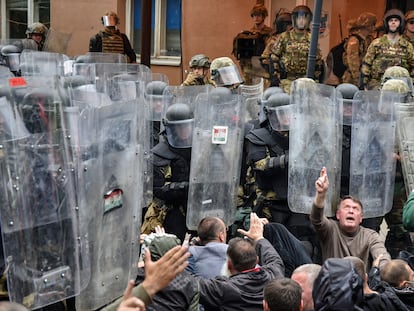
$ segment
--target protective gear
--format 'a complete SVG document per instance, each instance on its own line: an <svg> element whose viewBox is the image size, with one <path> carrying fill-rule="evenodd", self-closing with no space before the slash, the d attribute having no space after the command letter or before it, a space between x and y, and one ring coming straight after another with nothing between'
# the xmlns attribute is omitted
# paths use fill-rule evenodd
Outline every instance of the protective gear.
<svg viewBox="0 0 414 311"><path fill-rule="evenodd" d="M270 96L276 93L282 93L283 91L283 89L279 87L273 86L268 88L264 91L262 98L263 100L267 100Z"/></svg>
<svg viewBox="0 0 414 311"><path fill-rule="evenodd" d="M336 91L340 93L342 95L343 101L343 124L346 125L351 125L352 119L352 110L353 98L355 94L358 90L358 87L353 84L349 83L341 83L343 84L339 84L336 88Z"/></svg>
<svg viewBox="0 0 414 311"><path fill-rule="evenodd" d="M390 31L388 23L391 18L397 18L400 20L400 24L398 28L399 33L401 34L404 32L405 26L405 20L404 15L400 10L396 9L391 9L386 12L383 19L384 27L387 34Z"/></svg>
<svg viewBox="0 0 414 311"><path fill-rule="evenodd" d="M405 21L407 24L408 20L413 19L414 19L414 10L409 10L411 11L406 12L405 17Z"/></svg>
<svg viewBox="0 0 414 311"><path fill-rule="evenodd" d="M303 30L304 29L308 29L313 16L312 12L308 6L304 5L299 5L294 8L292 12L292 24L294 28ZM297 21L298 17L304 17L306 20L306 22L303 27L301 25L299 29L298 26Z"/></svg>
<svg viewBox="0 0 414 311"><path fill-rule="evenodd" d="M402 80L398 79L390 79L385 82L382 87L381 90L386 91L391 91L399 93L405 94L409 92L409 89L406 82Z"/></svg>
<svg viewBox="0 0 414 311"><path fill-rule="evenodd" d="M374 28L377 21L377 16L374 14L370 12L364 12L359 15L356 21L356 26L359 28Z"/></svg>
<svg viewBox="0 0 414 311"><path fill-rule="evenodd" d="M278 34L288 30L288 28L292 26L292 14L289 12L280 12L276 17L274 23L274 27L276 34Z"/></svg>
<svg viewBox="0 0 414 311"><path fill-rule="evenodd" d="M166 132L167 140L170 145L175 148L188 148L192 146L192 133L194 120L194 116L193 112L188 105L181 103L175 103L168 108L163 122Z"/></svg>
<svg viewBox="0 0 414 311"><path fill-rule="evenodd" d="M250 16L253 17L255 15L262 15L265 19L268 15L268 12L266 8L262 5L256 5L251 9L250 14Z"/></svg>
<svg viewBox="0 0 414 311"><path fill-rule="evenodd" d="M386 69L382 77L381 84L381 88L382 90L386 82L392 79L396 79L404 81L404 82L408 88L411 92L413 91L413 87L412 80L408 71L406 68L399 66L391 66ZM391 86L390 84L387 88L388 88L392 87ZM391 84L395 86L397 84Z"/></svg>
<svg viewBox="0 0 414 311"><path fill-rule="evenodd" d="M210 62L208 57L203 54L199 54L192 57L189 63L189 67L192 68L197 67L210 68Z"/></svg>
<svg viewBox="0 0 414 311"><path fill-rule="evenodd" d="M221 57L213 60L210 67L211 78L213 79L217 86L232 86L243 83L243 80L237 67L232 60L228 57Z"/></svg>
<svg viewBox="0 0 414 311"><path fill-rule="evenodd" d="M145 96L151 96L149 95L158 96L162 96L165 89L168 85L166 82L162 81L151 81L146 85L145 92Z"/></svg>
<svg viewBox="0 0 414 311"><path fill-rule="evenodd" d="M43 36L43 38L45 38L48 31L48 28L43 24L39 22L35 22L28 27L26 31L27 38L30 38L32 34L39 34Z"/></svg>
<svg viewBox="0 0 414 311"><path fill-rule="evenodd" d="M290 125L290 106L289 108L290 100L290 96L285 93L277 93L270 96L264 108L266 115L272 130L278 132L285 132L289 131Z"/></svg>
<svg viewBox="0 0 414 311"><path fill-rule="evenodd" d="M120 20L117 14L113 11L108 11L102 16L101 20L103 25L107 27L110 26L114 26L119 25L120 21ZM114 19L115 25L112 24L110 18L111 20L111 16Z"/></svg>
<svg viewBox="0 0 414 311"><path fill-rule="evenodd" d="M269 158L267 162L266 167L267 170L271 170L276 169L276 170L280 169L284 169L288 167L288 153L278 156Z"/></svg>

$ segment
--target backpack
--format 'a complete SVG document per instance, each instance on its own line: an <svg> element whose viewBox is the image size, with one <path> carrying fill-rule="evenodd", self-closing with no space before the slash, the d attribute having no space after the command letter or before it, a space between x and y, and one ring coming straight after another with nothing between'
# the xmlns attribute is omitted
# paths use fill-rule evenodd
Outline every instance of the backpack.
<svg viewBox="0 0 414 311"><path fill-rule="evenodd" d="M345 51L345 45L350 37L346 37L348 38L343 39L340 43L331 48L330 53L329 51L328 57L332 62L332 70L335 75L339 78L341 78L345 72L347 68L344 63L343 60L344 55ZM363 40L360 36L356 34L354 34L350 35L358 38L360 45Z"/></svg>
<svg viewBox="0 0 414 311"><path fill-rule="evenodd" d="M315 311L341 311L362 310L361 306L364 298L363 293L363 283L361 278L355 270L351 261L346 259L336 258L328 258L325 261L315 281L312 294L314 302Z"/></svg>
<svg viewBox="0 0 414 311"><path fill-rule="evenodd" d="M331 48L330 52L328 57L330 57L333 63L332 64L332 68L333 72L337 77L341 78L343 75L346 69L347 68L343 62L343 55L345 52L345 44L347 40L347 38L345 38L338 44Z"/></svg>
<svg viewBox="0 0 414 311"><path fill-rule="evenodd" d="M234 38L233 43L233 50L232 52L238 60L243 59L249 59L254 56L261 56L262 53L265 47L266 36L259 33L258 32L242 31Z"/></svg>

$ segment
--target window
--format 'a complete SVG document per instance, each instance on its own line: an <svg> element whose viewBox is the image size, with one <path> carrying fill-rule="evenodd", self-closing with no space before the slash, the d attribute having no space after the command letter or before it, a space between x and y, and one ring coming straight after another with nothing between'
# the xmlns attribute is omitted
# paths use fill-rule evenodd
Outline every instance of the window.
<svg viewBox="0 0 414 311"><path fill-rule="evenodd" d="M50 26L50 0L1 0L1 38L4 39L9 38L13 39L18 38L25 38L26 36L25 32L29 24L36 22L41 22L49 28Z"/></svg>
<svg viewBox="0 0 414 311"><path fill-rule="evenodd" d="M152 58L161 59L167 59L180 58L181 54L181 39L180 35L181 31L181 0L152 0L152 14L151 37L151 54ZM133 18L134 22L133 33L133 47L137 54L140 54L141 50L141 42L142 0L133 0Z"/></svg>

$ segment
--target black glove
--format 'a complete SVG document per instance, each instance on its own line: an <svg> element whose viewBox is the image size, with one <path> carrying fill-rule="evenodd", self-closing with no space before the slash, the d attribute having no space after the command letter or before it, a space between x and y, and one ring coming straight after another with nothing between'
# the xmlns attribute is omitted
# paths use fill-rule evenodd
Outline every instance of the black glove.
<svg viewBox="0 0 414 311"><path fill-rule="evenodd" d="M163 186L163 191L167 192L168 191L188 191L189 183L190 182L184 181L180 182L173 182L169 184Z"/></svg>
<svg viewBox="0 0 414 311"><path fill-rule="evenodd" d="M266 165L266 169L272 170L275 169L283 169L287 168L288 164L288 154L284 154L279 156L269 158Z"/></svg>

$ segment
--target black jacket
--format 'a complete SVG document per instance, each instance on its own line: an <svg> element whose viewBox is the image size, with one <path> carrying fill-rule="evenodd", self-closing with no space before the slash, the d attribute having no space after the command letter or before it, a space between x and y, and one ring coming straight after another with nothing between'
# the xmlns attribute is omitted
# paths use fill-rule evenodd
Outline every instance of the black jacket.
<svg viewBox="0 0 414 311"><path fill-rule="evenodd" d="M263 288L272 279L284 277L284 267L283 262L279 255L270 243L265 239L260 239L256 245L256 249L259 259L260 268L247 272L241 273L227 277L217 277L213 279L199 279L200 291L200 302L204 307L206 311L213 310L233 311L237 310L250 311L263 311Z"/></svg>

